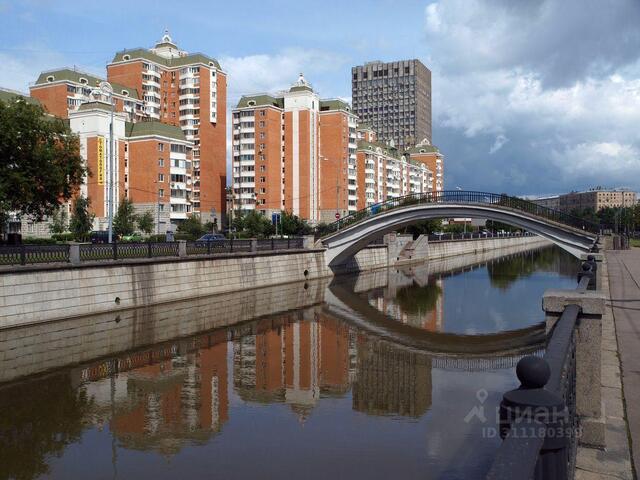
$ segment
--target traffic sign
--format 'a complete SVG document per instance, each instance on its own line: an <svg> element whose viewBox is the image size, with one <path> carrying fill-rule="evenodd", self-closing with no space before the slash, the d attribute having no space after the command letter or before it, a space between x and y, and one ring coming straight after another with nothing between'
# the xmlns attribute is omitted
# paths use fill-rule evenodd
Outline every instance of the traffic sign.
<svg viewBox="0 0 640 480"><path fill-rule="evenodd" d="M340 218L340 213L338 212L336 212L335 216L336 220L339 220Z"/></svg>

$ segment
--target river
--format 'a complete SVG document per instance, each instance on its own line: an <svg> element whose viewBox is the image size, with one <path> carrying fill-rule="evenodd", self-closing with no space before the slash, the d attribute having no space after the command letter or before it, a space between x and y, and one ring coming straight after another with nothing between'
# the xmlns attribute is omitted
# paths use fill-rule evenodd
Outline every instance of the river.
<svg viewBox="0 0 640 480"><path fill-rule="evenodd" d="M544 315L540 308L542 292L549 288L574 288L578 262L555 247L456 258L323 281L295 284L9 330L0 331L0 478L32 479L139 478L302 479L483 478L500 442L495 430L495 410L504 391L517 386L513 367L521 355L544 349Z"/></svg>

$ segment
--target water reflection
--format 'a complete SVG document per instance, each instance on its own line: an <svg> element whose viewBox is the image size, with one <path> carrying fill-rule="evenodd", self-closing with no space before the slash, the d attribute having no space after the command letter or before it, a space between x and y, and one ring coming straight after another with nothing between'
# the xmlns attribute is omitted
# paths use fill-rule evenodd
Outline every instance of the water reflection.
<svg viewBox="0 0 640 480"><path fill-rule="evenodd" d="M457 273L445 272L446 262L394 271L380 271L337 282L278 287L226 298L230 309L220 311L220 298L122 313L118 324L105 315L0 334L4 378L54 367L57 372L0 386L0 478L65 478L110 477L199 478L213 471L222 478L300 478L384 478L401 473L402 478L472 478L485 472L499 440L480 438L480 426L463 421L480 387L489 390L488 408L497 403L501 392L512 386L515 358L503 346L532 337L500 333L475 340L442 332L459 322L457 306L448 301L469 295L470 289L480 290L474 309L488 309L496 299L485 292L505 289L492 283L502 268L511 279L510 290L516 292L523 281L530 288L564 286L560 260L549 261L545 252L537 253L542 256L530 274L520 276L516 271L521 258L486 259L464 266L455 258ZM341 309L343 299L352 314L373 325L394 324L402 330L364 329ZM406 333L420 343L408 346L397 340L404 331L422 331L427 337ZM507 353L479 356L488 340ZM62 330L67 341L53 346L47 343ZM464 346L469 355L447 355L453 346ZM510 325L526 328L530 321L521 317ZM79 365L59 369L65 361L82 360ZM472 280L482 272L484 281ZM425 344L441 348L416 348ZM265 306L255 299L269 299Z"/></svg>

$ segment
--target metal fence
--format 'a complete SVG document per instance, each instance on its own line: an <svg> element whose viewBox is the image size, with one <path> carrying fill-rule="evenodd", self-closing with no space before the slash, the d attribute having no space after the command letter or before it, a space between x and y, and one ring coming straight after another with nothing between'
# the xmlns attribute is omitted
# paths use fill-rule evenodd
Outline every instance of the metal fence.
<svg viewBox="0 0 640 480"><path fill-rule="evenodd" d="M39 263L44 263L69 262L69 245L17 245L15 246L4 246L0 247L0 265L23 265Z"/></svg>
<svg viewBox="0 0 640 480"><path fill-rule="evenodd" d="M529 232L520 233L518 232L493 233L489 232L484 233L482 232L471 232L469 233L452 233L432 234L428 235L429 242L447 241L456 240L487 239L485 238L506 238L523 237L536 236Z"/></svg>
<svg viewBox="0 0 640 480"><path fill-rule="evenodd" d="M580 426L576 412L576 330L580 309L579 305L567 305L556 323L545 351L543 358L528 356L519 361L516 370L521 387L504 394L500 407L500 433L503 441L486 478L492 480L515 479L558 480L572 479L574 475L578 436ZM578 275L578 291L595 287L597 265L591 257L582 267Z"/></svg>
<svg viewBox="0 0 640 480"><path fill-rule="evenodd" d="M52 263L68 263L73 261L71 254L72 248L77 248L77 261L82 262L120 260L127 259L181 257L179 242L145 242L138 243L87 244L71 245L66 244L56 245L32 245L0 246L0 266L22 265ZM305 245L302 237L257 240L245 239L234 239L216 240L208 242L186 242L183 256L202 255L210 255L224 253L238 253L243 252L300 249Z"/></svg>
<svg viewBox="0 0 640 480"><path fill-rule="evenodd" d="M485 192L465 191L454 190L411 194L368 206L363 209L348 215L328 225L323 225L322 231L316 230L318 236L330 234L364 219L396 208L417 204L455 204L486 205L499 206L520 211L549 220L593 233L600 233L600 225L569 214L564 212L539 205L533 202L502 194L497 194Z"/></svg>

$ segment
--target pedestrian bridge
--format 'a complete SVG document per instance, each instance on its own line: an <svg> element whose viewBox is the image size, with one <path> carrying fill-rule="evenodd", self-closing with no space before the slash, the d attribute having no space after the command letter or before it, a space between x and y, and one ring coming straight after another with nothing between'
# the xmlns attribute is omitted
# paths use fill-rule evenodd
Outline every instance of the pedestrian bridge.
<svg viewBox="0 0 640 480"><path fill-rule="evenodd" d="M385 234L403 227L426 220L441 218L481 218L500 222L524 229L547 239L579 258L581 254L591 251L598 237L599 225L559 211L538 205L532 202L505 195L480 192L456 191L443 191L408 195L370 206L347 216L329 225L327 234L318 241L326 250L327 265L332 266L341 264L375 239Z"/></svg>

